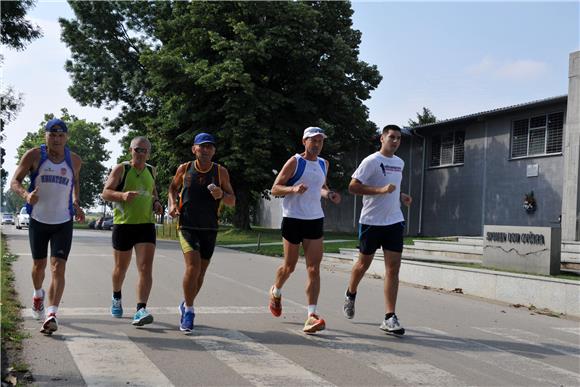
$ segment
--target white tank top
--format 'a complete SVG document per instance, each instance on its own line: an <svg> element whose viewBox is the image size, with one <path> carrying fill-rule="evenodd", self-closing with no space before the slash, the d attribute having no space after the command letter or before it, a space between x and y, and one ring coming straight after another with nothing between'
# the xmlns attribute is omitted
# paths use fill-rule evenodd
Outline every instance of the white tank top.
<svg viewBox="0 0 580 387"><path fill-rule="evenodd" d="M325 163L324 159L318 158L314 161L307 160L298 154L294 154L297 161L297 169L298 167L298 159L302 158L306 163L303 174L293 185L293 187L302 183L309 188L302 194L293 193L285 196L282 202L282 207L283 217L287 217L307 220L324 218L324 215L321 204L321 190L326 181L326 177L325 173L322 169L319 160Z"/></svg>
<svg viewBox="0 0 580 387"><path fill-rule="evenodd" d="M47 224L59 224L67 222L71 219L70 205L72 205L71 200L71 195L73 180L73 172L64 159L61 163L56 164L47 159L39 168L35 181L35 187L39 187L37 193L39 197L38 201L32 208L31 217L37 221Z"/></svg>

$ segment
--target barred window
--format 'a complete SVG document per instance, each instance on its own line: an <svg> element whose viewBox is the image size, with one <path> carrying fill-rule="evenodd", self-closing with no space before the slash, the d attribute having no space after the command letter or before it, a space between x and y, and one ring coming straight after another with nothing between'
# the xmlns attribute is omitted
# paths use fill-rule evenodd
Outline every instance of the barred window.
<svg viewBox="0 0 580 387"><path fill-rule="evenodd" d="M563 112L554 113L535 116L528 119L517 120L513 122L511 148L511 157L514 158L538 155L543 155L563 152L562 151L563 125L564 116Z"/></svg>
<svg viewBox="0 0 580 387"><path fill-rule="evenodd" d="M465 131L454 131L456 132L451 132L440 135L433 136L431 140L431 148L430 167L434 167L457 164L464 164L464 147Z"/></svg>

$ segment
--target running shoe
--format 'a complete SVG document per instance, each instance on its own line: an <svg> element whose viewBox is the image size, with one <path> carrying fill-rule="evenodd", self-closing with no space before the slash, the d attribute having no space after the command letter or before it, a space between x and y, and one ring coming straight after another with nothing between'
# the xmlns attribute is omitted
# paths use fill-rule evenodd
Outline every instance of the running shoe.
<svg viewBox="0 0 580 387"><path fill-rule="evenodd" d="M190 311L186 311L185 308L184 302L182 302L179 307L180 315L180 331L186 332L190 332L193 330L194 324L195 313Z"/></svg>
<svg viewBox="0 0 580 387"><path fill-rule="evenodd" d="M310 314L308 318L305 323L303 330L306 333L315 333L319 331L321 331L325 329L325 321L315 314Z"/></svg>
<svg viewBox="0 0 580 387"><path fill-rule="evenodd" d="M119 318L121 318L123 314L123 309L121 299L117 299L113 297L112 299L111 312L112 317Z"/></svg>
<svg viewBox="0 0 580 387"><path fill-rule="evenodd" d="M40 297L33 297L32 304L32 317L38 320L43 320L45 317L44 299L45 293L43 289L42 291L42 296Z"/></svg>
<svg viewBox="0 0 580 387"><path fill-rule="evenodd" d="M345 295L345 297L343 307L343 312L344 316L348 319L352 319L354 317L355 313L355 299L352 299Z"/></svg>
<svg viewBox="0 0 580 387"><path fill-rule="evenodd" d="M58 324L55 313L50 313L43 324L41 329L40 332L47 335L51 335L54 332L58 330Z"/></svg>
<svg viewBox="0 0 580 387"><path fill-rule="evenodd" d="M144 308L140 308L136 313L133 318L132 325L137 326L142 326L147 324L151 324L154 320L152 315Z"/></svg>
<svg viewBox="0 0 580 387"><path fill-rule="evenodd" d="M282 314L282 310L281 297L275 297L273 293L273 286L270 290L270 297L269 308L273 316L278 317Z"/></svg>
<svg viewBox="0 0 580 387"><path fill-rule="evenodd" d="M405 331L405 330L401 325L396 315L392 315L389 319L383 321L380 326L380 329L386 332L386 333L398 335L404 335Z"/></svg>

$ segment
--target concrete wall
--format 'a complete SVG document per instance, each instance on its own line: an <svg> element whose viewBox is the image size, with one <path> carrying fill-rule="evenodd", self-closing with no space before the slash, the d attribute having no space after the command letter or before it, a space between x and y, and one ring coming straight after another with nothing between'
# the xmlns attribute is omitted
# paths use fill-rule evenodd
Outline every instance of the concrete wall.
<svg viewBox="0 0 580 387"><path fill-rule="evenodd" d="M566 114L566 105L560 104L521 112L520 114L503 117L488 121L488 152L486 174L487 187L485 197L485 212L484 223L499 225L522 225L542 227L553 227L559 225L558 220L561 213L563 178L563 155L557 155L516 159L510 159L510 133L511 121L540 114L562 111ZM525 194L533 190L537 203L537 210L529 215L522 207ZM527 165L538 164L539 172L537 177L526 177Z"/></svg>
<svg viewBox="0 0 580 387"><path fill-rule="evenodd" d="M566 104L560 103L486 119L461 126L443 126L435 128L426 135L428 145L431 136L454 130L465 130L465 158L464 165L433 168L426 168L425 173L422 224L422 234L433 236L462 235L482 235L483 224L508 225L524 225L542 227L557 227L561 212L563 177L563 155L552 155L511 160L510 155L511 129L513 120L543 114L562 111L566 115ZM532 214L526 213L522 206L525 194L533 191L538 204L536 212ZM535 177L527 177L527 167L531 164L538 164L539 175ZM412 186L420 186L420 170L414 168ZM416 219L419 205L413 209L410 219ZM430 151L428 146L426 156L428 160Z"/></svg>

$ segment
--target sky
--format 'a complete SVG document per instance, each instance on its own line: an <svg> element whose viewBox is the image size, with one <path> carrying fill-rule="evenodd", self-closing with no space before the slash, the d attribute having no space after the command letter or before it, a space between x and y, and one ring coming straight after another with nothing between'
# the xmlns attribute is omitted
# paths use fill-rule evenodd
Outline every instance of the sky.
<svg viewBox="0 0 580 387"><path fill-rule="evenodd" d="M568 71L569 53L580 50L580 4L579 0L567 2L457 2L359 2L353 2L353 27L362 32L359 59L377 66L384 79L366 102L371 120L380 127L392 123L404 126L424 107L428 107L438 119L445 119L568 93ZM65 60L70 57L70 51L60 40L59 16L70 19L75 16L65 1L39 1L27 16L30 20L41 27L44 35L19 52L3 48L2 87L10 86L23 95L24 105L17 118L5 128L6 140L4 144L7 154L4 167L11 178L17 165L16 150L28 132L37 131L45 113L58 114L63 107L81 119L100 123L104 117L115 117L114 112L99 108L83 107L68 95L67 88L72 83L64 68ZM113 165L121 152L118 142L121 136L104 131L103 136L111 140L106 148L112 152L107 166Z"/></svg>

